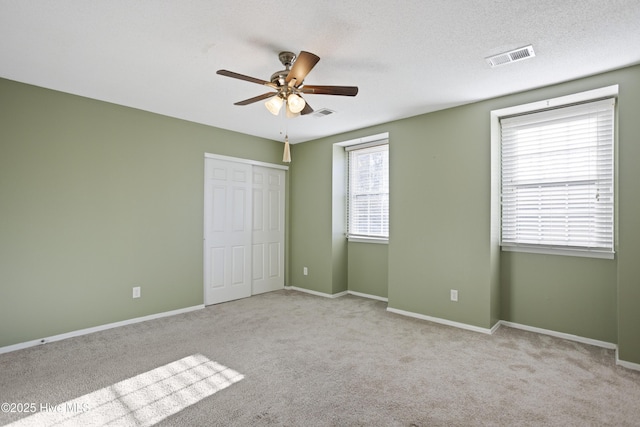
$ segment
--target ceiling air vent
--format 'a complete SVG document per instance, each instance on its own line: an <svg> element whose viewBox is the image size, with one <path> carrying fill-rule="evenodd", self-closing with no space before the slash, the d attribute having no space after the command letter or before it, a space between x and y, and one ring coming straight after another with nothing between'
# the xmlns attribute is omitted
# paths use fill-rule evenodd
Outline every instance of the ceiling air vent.
<svg viewBox="0 0 640 427"><path fill-rule="evenodd" d="M326 108L322 108L324 109L317 110L312 114L314 117L319 118L327 116L332 114L336 112Z"/></svg>
<svg viewBox="0 0 640 427"><path fill-rule="evenodd" d="M491 67L495 67L526 59L534 57L535 53L532 46L531 45L524 47L520 48L507 52L485 58Z"/></svg>

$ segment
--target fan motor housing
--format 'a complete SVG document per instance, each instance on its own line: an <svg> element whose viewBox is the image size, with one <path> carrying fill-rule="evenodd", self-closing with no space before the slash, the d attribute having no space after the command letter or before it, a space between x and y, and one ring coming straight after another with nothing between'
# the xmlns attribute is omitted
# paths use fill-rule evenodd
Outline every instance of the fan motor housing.
<svg viewBox="0 0 640 427"><path fill-rule="evenodd" d="M278 71L271 75L270 81L280 87L285 85L285 81L289 71L288 69L284 70Z"/></svg>
<svg viewBox="0 0 640 427"><path fill-rule="evenodd" d="M277 71L271 75L270 81L280 87L284 86L286 78L289 73L290 69L294 62L297 56L294 52L284 51L279 53L279 59L283 66L285 66L285 70Z"/></svg>

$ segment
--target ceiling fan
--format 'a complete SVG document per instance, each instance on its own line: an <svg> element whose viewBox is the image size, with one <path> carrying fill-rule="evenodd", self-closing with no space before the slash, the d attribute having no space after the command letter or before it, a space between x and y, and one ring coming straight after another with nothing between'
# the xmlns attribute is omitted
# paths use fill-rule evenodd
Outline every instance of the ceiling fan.
<svg viewBox="0 0 640 427"><path fill-rule="evenodd" d="M274 115L278 115L282 107L285 103L287 117L310 114L314 111L301 95L313 94L351 96L356 96L359 88L355 86L330 86L304 85L304 79L320 59L317 55L302 50L298 56L291 52L280 52L279 59L286 69L274 73L268 81L225 70L218 70L216 74L264 85L276 91L268 92L258 96L234 103L234 105L247 105L264 100L268 100L265 104L266 108Z"/></svg>

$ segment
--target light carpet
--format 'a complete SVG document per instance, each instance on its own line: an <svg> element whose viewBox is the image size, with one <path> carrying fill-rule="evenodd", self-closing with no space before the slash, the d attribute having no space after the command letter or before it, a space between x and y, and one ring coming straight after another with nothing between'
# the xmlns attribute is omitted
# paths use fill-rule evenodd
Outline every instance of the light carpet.
<svg viewBox="0 0 640 427"><path fill-rule="evenodd" d="M397 315L386 311L386 303L353 296L327 299L294 291L282 290L209 307L202 310L149 321L0 355L0 402L37 404L39 414L0 412L0 425L105 425L218 426L600 426L640 426L640 373L616 366L614 351L505 327L491 336ZM109 406L97 401L97 397L109 400Z"/></svg>

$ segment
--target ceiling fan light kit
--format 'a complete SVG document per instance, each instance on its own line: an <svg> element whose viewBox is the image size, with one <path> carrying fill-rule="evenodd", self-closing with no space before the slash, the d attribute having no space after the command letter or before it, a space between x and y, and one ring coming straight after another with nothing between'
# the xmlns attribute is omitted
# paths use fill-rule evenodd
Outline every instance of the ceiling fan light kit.
<svg viewBox="0 0 640 427"><path fill-rule="evenodd" d="M301 97L295 93L291 93L287 98L287 105L290 111L294 113L300 113L304 108L306 104L305 100Z"/></svg>
<svg viewBox="0 0 640 427"><path fill-rule="evenodd" d="M283 100L279 96L275 96L265 102L265 105L267 109L268 110L274 115L278 115L283 104Z"/></svg>
<svg viewBox="0 0 640 427"><path fill-rule="evenodd" d="M351 96L356 96L359 88L355 86L332 86L304 85L304 80L307 75L320 60L319 56L302 50L298 56L291 52L285 51L279 53L279 59L285 69L272 74L269 81L252 77L222 69L217 71L217 74L258 84L268 87L276 91L262 94L233 104L243 106L267 99L265 106L273 115L279 115L283 105L286 104L286 116L290 118L313 113L313 109L301 95L305 94ZM288 134L285 139L285 150L283 161L290 162Z"/></svg>
<svg viewBox="0 0 640 427"><path fill-rule="evenodd" d="M269 112L277 116L280 112L282 107L286 102L286 107L287 117L297 117L301 111L305 108L306 104L303 98L293 93L287 96L286 101L278 94L274 96L265 102L265 106Z"/></svg>

